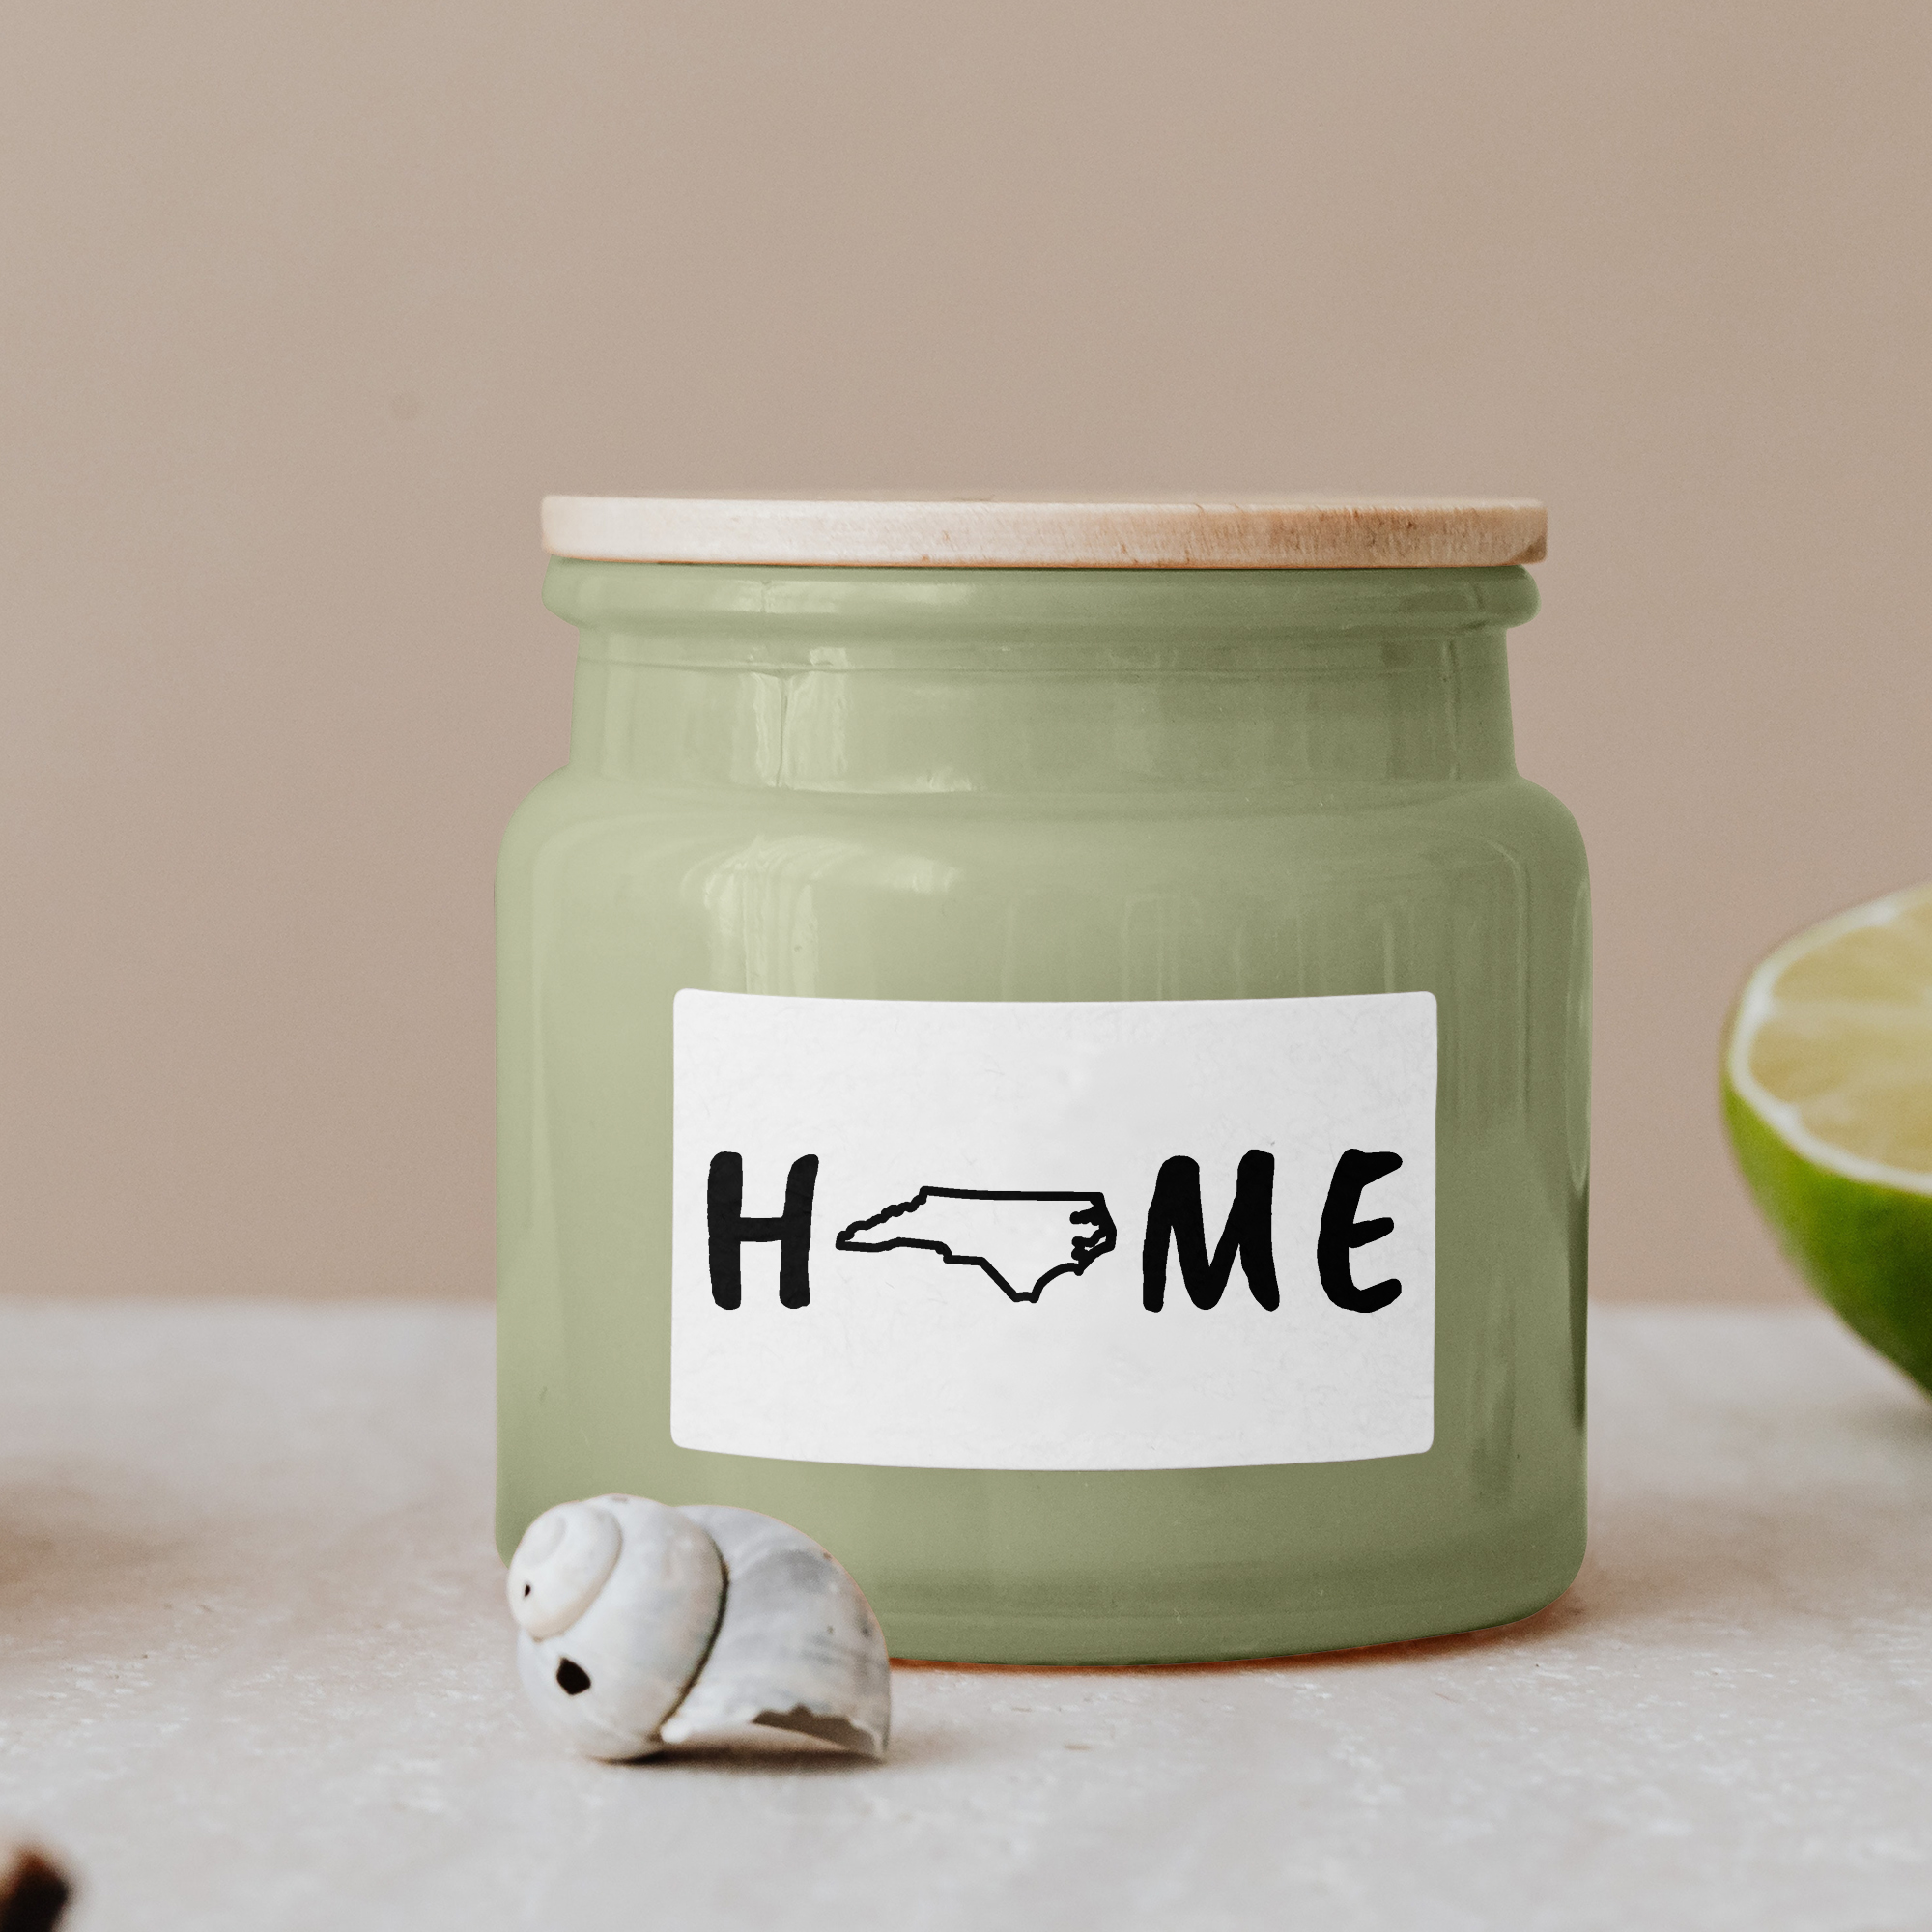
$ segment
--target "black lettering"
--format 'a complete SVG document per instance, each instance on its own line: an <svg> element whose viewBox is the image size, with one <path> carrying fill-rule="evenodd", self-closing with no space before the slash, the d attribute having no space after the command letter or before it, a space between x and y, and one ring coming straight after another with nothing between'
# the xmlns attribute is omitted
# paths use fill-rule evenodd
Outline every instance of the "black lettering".
<svg viewBox="0 0 1932 1932"><path fill-rule="evenodd" d="M1157 1312L1163 1308L1170 1240L1192 1303L1205 1310L1217 1306L1238 1257L1252 1293L1263 1309L1275 1310L1280 1302L1272 1250L1271 1208L1275 1163L1272 1154L1251 1149L1238 1163L1234 1201L1211 1261L1206 1251L1198 1161L1178 1154L1161 1164L1148 1217L1143 1252L1143 1300L1145 1309Z"/></svg>
<svg viewBox="0 0 1932 1932"><path fill-rule="evenodd" d="M1365 1187L1402 1166L1402 1157L1391 1151L1367 1152L1349 1148L1338 1160L1322 1212L1317 1247L1318 1267L1323 1291L1334 1305L1356 1312L1376 1312L1395 1301L1401 1293L1401 1281L1392 1277L1366 1288L1357 1287L1351 1277L1350 1251L1384 1237L1393 1231L1393 1220L1385 1216L1358 1222L1355 1218Z"/></svg>
<svg viewBox="0 0 1932 1932"><path fill-rule="evenodd" d="M786 1308L802 1308L810 1303L809 1263L813 1197L820 1159L811 1154L793 1161L787 1179L783 1210L779 1216L750 1217L743 1213L743 1159L738 1152L716 1153L710 1165L707 1187L709 1264L713 1299L723 1309L738 1309L742 1298L742 1246L750 1242L780 1242L780 1302Z"/></svg>

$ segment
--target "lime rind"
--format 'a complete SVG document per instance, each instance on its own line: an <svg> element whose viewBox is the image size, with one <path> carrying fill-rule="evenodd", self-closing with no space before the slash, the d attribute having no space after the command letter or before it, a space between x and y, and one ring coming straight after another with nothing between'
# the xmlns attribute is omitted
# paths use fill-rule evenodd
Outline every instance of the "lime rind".
<svg viewBox="0 0 1932 1932"><path fill-rule="evenodd" d="M1920 1187L1901 1188L1847 1172L1851 1167L1872 1167L1834 1151L1829 1165L1801 1152L1727 1077L1722 1094L1727 1124L1743 1175L1783 1247L1821 1296L1852 1329L1932 1394L1932 1202Z"/></svg>

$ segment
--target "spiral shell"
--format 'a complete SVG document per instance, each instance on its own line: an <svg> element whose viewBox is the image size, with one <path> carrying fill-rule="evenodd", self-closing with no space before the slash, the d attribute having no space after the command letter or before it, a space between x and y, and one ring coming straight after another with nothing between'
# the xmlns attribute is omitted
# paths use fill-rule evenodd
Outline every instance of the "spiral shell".
<svg viewBox="0 0 1932 1932"><path fill-rule="evenodd" d="M526 1691L543 1715L582 1752L601 1759L624 1760L651 1753L663 1719L680 1703L711 1646L724 1599L724 1570L716 1548L703 1530L681 1513L651 1501L609 1494L591 1501L562 1504L535 1520L513 1558L509 1589L512 1612L523 1626L518 1638L518 1670ZM596 1576L615 1532L616 1547L601 1576Z"/></svg>
<svg viewBox="0 0 1932 1932"><path fill-rule="evenodd" d="M592 1503L573 1503L550 1509L532 1522L513 1556L507 1583L511 1614L531 1637L539 1640L559 1634L588 1608L615 1566L622 1548L622 1532L614 1512Z"/></svg>
<svg viewBox="0 0 1932 1932"><path fill-rule="evenodd" d="M855 1581L823 1548L788 1525L755 1512L705 1504L678 1510L632 1496L611 1495L556 1506L533 1520L512 1559L507 1587L511 1610L519 1625L518 1672L538 1711L581 1751L614 1761L648 1755L666 1746L742 1741L749 1726L806 1735L868 1756L884 1756L890 1725L890 1669L881 1628Z"/></svg>

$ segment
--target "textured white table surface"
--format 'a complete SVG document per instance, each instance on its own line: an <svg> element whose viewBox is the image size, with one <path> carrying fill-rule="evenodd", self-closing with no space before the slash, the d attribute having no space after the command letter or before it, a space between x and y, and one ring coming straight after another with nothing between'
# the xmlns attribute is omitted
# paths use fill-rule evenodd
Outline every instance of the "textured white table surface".
<svg viewBox="0 0 1932 1932"><path fill-rule="evenodd" d="M792 1755L604 1766L570 1759L534 1729L516 1690L498 1564L489 1542L491 1331L485 1311L440 1307L0 1307L0 1823L30 1829L70 1858L84 1887L71 1927L762 1927L1832 1928L1932 1928L1932 1405L1819 1314L1599 1310L1593 1332L1594 1511L1590 1561L1571 1595L1541 1616L1501 1633L1265 1665L1136 1672L899 1669L889 1764Z"/></svg>

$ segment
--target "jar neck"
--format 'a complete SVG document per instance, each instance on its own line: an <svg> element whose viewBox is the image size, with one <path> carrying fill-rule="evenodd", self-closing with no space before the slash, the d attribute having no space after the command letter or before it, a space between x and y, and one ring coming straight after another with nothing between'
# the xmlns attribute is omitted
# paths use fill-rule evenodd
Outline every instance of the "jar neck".
<svg viewBox="0 0 1932 1932"><path fill-rule="evenodd" d="M581 629L571 765L579 771L670 789L722 787L864 794L1211 792L1248 794L1290 786L1492 781L1515 774L1504 631L1535 611L1535 586L1521 570L1315 572L793 570L558 561L553 564L545 601Z"/></svg>

